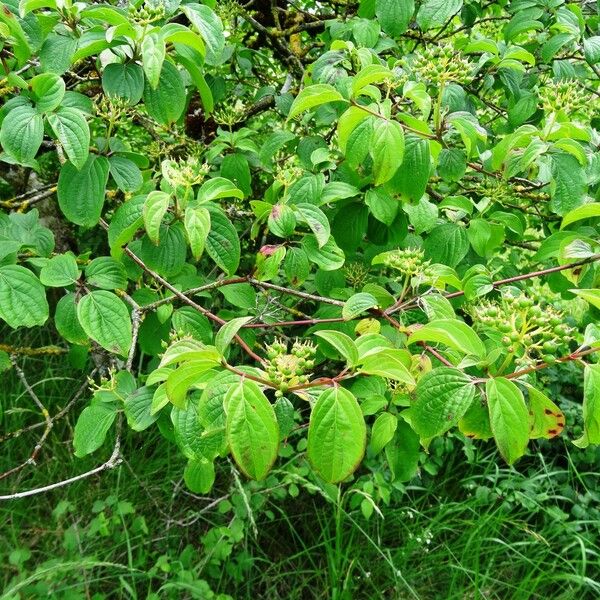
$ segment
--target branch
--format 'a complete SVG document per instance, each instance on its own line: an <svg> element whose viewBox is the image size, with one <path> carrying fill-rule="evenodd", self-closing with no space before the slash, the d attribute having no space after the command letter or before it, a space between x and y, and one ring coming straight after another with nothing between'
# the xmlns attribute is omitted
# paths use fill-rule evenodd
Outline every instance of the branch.
<svg viewBox="0 0 600 600"><path fill-rule="evenodd" d="M0 201L0 207L7 209L12 209L23 210L34 204L51 196L55 193L57 188L55 184L51 184L50 186L45 186L45 188L39 188L28 192L7 200Z"/></svg>
<svg viewBox="0 0 600 600"><path fill-rule="evenodd" d="M39 494L66 486L91 476L116 467L121 463L120 452L120 436L121 422L120 417L117 423L117 435L114 447L110 457L105 463L91 470L68 479L64 480L45 486L7 495L0 496L0 501L14 500Z"/></svg>
<svg viewBox="0 0 600 600"><path fill-rule="evenodd" d="M227 322L198 304L189 298L160 275L148 267L135 253L126 246L122 249L139 267L153 279L169 290L178 298L214 322L222 326ZM261 365L264 361L262 358L256 354L237 333L234 338L240 347L253 359ZM101 218L100 223L104 229L108 229L107 223Z"/></svg>
<svg viewBox="0 0 600 600"><path fill-rule="evenodd" d="M0 479L1 480L21 470L29 465L35 465L37 457L52 429L53 425L53 421L50 417L48 411L42 403L33 389L28 382L23 371L17 362L15 356L11 356L11 361L16 372L22 384L35 405L40 409L45 421L45 428L28 459L19 465L1 474Z"/></svg>
<svg viewBox="0 0 600 600"><path fill-rule="evenodd" d="M515 276L499 280L492 282L492 286L495 288L508 284L520 281L543 276L554 273L572 269L600 260L600 254L596 254L579 261ZM396 303L390 308L385 313L390 314L417 306L420 296L411 299L404 303L400 304ZM444 294L445 299L449 299L462 296L466 293L463 290Z"/></svg>
<svg viewBox="0 0 600 600"><path fill-rule="evenodd" d="M600 351L600 347L596 347L594 348L590 348L583 350L574 352L566 356L556 359L555 363L540 363L531 367L526 368L504 376L507 379L515 379L525 375L545 369L557 363L564 363L576 360L599 351Z"/></svg>

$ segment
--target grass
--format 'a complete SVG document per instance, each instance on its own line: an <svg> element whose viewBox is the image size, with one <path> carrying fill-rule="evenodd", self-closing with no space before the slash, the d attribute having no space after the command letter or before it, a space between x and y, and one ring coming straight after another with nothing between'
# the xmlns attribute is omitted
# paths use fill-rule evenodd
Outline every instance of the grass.
<svg viewBox="0 0 600 600"><path fill-rule="evenodd" d="M185 460L154 428L143 434L127 433L124 442L125 462L116 469L44 495L0 505L0 598L116 598L216 598L220 597L298 600L336 598L452 600L593 599L600 597L600 559L599 462L582 463L580 452L561 440L546 460L537 452L514 469L504 468L489 446L484 446L467 462L459 449L446 453L435 477L424 472L420 483L394 492L392 502L366 521L347 493L336 503L301 488L297 499L234 482L228 469L219 472L217 486L209 498L199 498L186 491L181 479ZM70 442L75 418L85 404L85 398L56 426L40 455L40 463L0 483L2 493L44 485L92 468L108 457L110 447L86 459L73 458ZM37 393L52 415L61 408L84 376L60 357L51 359L28 358L24 367ZM9 432L40 419L13 373L7 373L2 380L2 432ZM27 458L41 430L35 430L2 444L1 471ZM252 505L256 536L246 507ZM203 510L219 495L223 501Z"/></svg>

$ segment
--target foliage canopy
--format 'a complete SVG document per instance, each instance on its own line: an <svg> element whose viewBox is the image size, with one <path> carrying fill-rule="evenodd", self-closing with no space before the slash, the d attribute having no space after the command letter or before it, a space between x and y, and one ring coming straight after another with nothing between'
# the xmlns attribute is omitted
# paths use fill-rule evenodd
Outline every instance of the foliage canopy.
<svg viewBox="0 0 600 600"><path fill-rule="evenodd" d="M332 0L265 3L150 1L128 5L48 0L7 0L0 9L2 175L13 190L0 215L0 318L12 329L45 326L57 331L56 347L82 368L95 364L92 397L78 419L73 444L78 457L96 451L124 418L134 432L156 427L187 456L186 483L195 491L208 492L215 478L214 461L230 454L247 477L264 479L290 440L300 461L305 455L317 476L330 483L343 481L362 466L395 481L407 481L417 473L420 449L453 428L471 439L494 439L503 458L511 464L525 454L530 439L555 437L564 429L564 415L538 382L538 372L572 361L582 366L584 430L576 445L600 444L600 369L594 354L600 345L598 279L600 196L600 8L596 2L569 3L562 0L465 1L461 0ZM5 346L0 365L9 369L27 349Z"/></svg>

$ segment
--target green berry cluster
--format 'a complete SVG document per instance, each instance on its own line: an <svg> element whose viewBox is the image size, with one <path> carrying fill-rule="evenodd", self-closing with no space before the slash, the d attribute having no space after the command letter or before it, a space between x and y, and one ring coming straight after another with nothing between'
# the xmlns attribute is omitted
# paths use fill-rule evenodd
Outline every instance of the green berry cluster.
<svg viewBox="0 0 600 600"><path fill-rule="evenodd" d="M129 17L138 24L145 25L161 20L165 17L165 8L163 3L159 1L157 2L151 2L147 0L140 6L131 5L128 10Z"/></svg>
<svg viewBox="0 0 600 600"><path fill-rule="evenodd" d="M580 437L584 434L582 409L581 405L565 398L562 398L560 404L560 408L565 418L565 422L570 435L574 440Z"/></svg>
<svg viewBox="0 0 600 600"><path fill-rule="evenodd" d="M230 127L244 120L246 113L246 107L241 99L235 99L234 101L224 102L214 111L213 118L216 123Z"/></svg>
<svg viewBox="0 0 600 600"><path fill-rule="evenodd" d="M356 262L347 264L344 268L344 275L347 283L354 288L362 288L368 279L369 273L369 269L364 264Z"/></svg>
<svg viewBox="0 0 600 600"><path fill-rule="evenodd" d="M537 302L516 288L507 288L499 301L483 302L472 308L471 312L476 328L489 332L501 332L501 342L508 352L524 359L542 360L548 363L556 362L557 354L566 353L569 342L573 339L574 329L565 324L563 313L550 305Z"/></svg>
<svg viewBox="0 0 600 600"><path fill-rule="evenodd" d="M386 253L384 264L391 268L399 271L404 275L409 276L413 276L422 272L429 262L424 260L424 253L421 249L411 248L399 249Z"/></svg>
<svg viewBox="0 0 600 600"><path fill-rule="evenodd" d="M438 46L431 45L420 51L415 57L411 65L410 65L412 72L416 74L419 80L439 86L447 82L455 82L461 84L467 84L473 79L473 64L468 60L462 57L458 51L450 44L442 44Z"/></svg>
<svg viewBox="0 0 600 600"><path fill-rule="evenodd" d="M316 348L311 342L295 340L288 354L288 344L283 340L276 340L265 348L268 360L265 370L269 380L279 388L276 395L281 396L291 387L303 384L308 382L308 375L314 367L314 359L316 352Z"/></svg>
<svg viewBox="0 0 600 600"><path fill-rule="evenodd" d="M217 3L215 10L223 22L228 22L232 20L238 16L243 16L243 10L239 3L235 0L223 0Z"/></svg>
<svg viewBox="0 0 600 600"><path fill-rule="evenodd" d="M482 198L506 206L516 205L521 206L527 206L534 202L543 202L547 201L547 195L542 192L537 192L520 185L511 184L501 179L490 178L486 177L474 183L469 191L477 199Z"/></svg>
<svg viewBox="0 0 600 600"><path fill-rule="evenodd" d="M544 110L547 114L562 111L568 115L578 113L588 115L590 106L589 95L575 80L564 80L560 81L549 81L540 86L539 95L542 106Z"/></svg>
<svg viewBox="0 0 600 600"><path fill-rule="evenodd" d="M201 163L198 157L191 156L181 160L168 159L161 162L161 173L170 185L188 187L202 183L210 170L210 166L206 163Z"/></svg>

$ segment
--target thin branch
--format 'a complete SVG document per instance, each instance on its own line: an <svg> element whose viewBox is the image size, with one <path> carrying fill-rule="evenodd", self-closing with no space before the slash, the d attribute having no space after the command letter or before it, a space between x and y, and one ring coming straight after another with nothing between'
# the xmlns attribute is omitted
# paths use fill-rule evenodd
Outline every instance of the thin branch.
<svg viewBox="0 0 600 600"><path fill-rule="evenodd" d="M600 254L596 254L581 260L567 264L540 270L503 279L492 282L492 286L495 288L508 284L539 277L554 273L572 269L600 260ZM399 305L395 304L387 310L387 314L392 314L396 312L406 310L417 306L422 296L417 296ZM461 290L442 295L447 299L463 296L465 292Z"/></svg>
<svg viewBox="0 0 600 600"><path fill-rule="evenodd" d="M329 304L342 307L346 304L342 301L313 294L308 293L267 282L260 281L250 277L246 280L251 284L261 288L270 289L286 294L293 295L307 300Z"/></svg>
<svg viewBox="0 0 600 600"><path fill-rule="evenodd" d="M120 431L118 431L116 441L111 455L107 461L101 465L91 470L76 476L45 486L7 495L0 496L0 501L5 501L19 499L43 493L66 486L107 470L113 469L121 463L120 452Z"/></svg>
<svg viewBox="0 0 600 600"><path fill-rule="evenodd" d="M75 403L76 403L84 392L88 389L90 380L94 377L98 370L98 368L94 368L90 374L85 379L83 383L66 405L57 413L51 417L51 421L54 423L59 420L67 414ZM44 421L42 421L14 431L0 438L0 444L10 439L18 437L28 432L46 425Z"/></svg>
<svg viewBox="0 0 600 600"><path fill-rule="evenodd" d="M576 361L586 356L594 353L600 351L600 347L595 347L594 348L590 348L581 351L577 351L565 356L559 358L553 363L540 363L531 367L526 368L504 376L507 379L515 379L525 375L545 369L557 363L564 363L572 361Z"/></svg>
<svg viewBox="0 0 600 600"><path fill-rule="evenodd" d="M222 326L227 322L198 304L189 298L160 275L148 267L141 258L140 258L126 246L122 249L140 268L156 281L173 293L178 298L214 322ZM238 344L249 356L260 364L264 362L262 358L256 354L237 333L234 338ZM102 218L100 222L103 228L108 229L107 223Z"/></svg>
<svg viewBox="0 0 600 600"><path fill-rule="evenodd" d="M23 371L18 364L15 356L11 356L11 361L19 379L30 397L41 412L44 418L45 426L43 433L36 444L31 454L27 460L0 475L0 480L20 471L27 466L36 464L36 460L43 446L53 427L53 422L47 410L27 380Z"/></svg>

